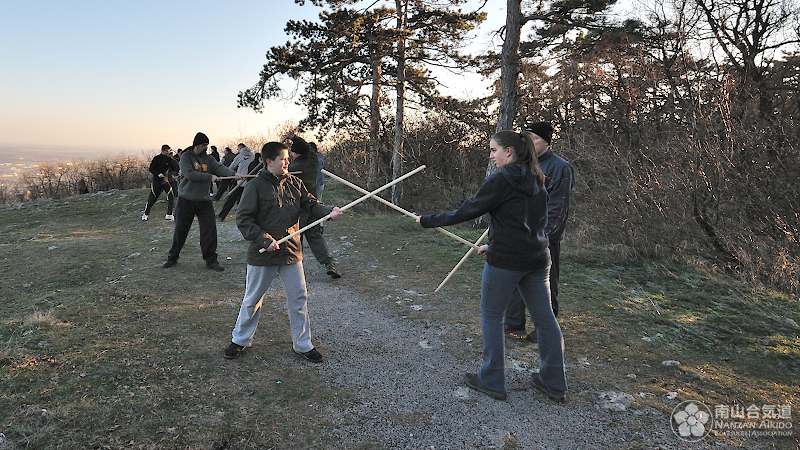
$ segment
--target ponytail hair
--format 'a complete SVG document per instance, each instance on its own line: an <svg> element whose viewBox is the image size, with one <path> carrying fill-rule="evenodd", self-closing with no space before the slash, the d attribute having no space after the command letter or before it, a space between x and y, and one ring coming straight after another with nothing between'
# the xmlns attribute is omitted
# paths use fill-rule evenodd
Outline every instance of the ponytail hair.
<svg viewBox="0 0 800 450"><path fill-rule="evenodd" d="M538 165L538 160L534 146L532 133L527 131L523 131L519 133L509 130L505 130L497 133L492 137L501 147L512 147L514 157L513 162L528 167L533 175L544 182L544 176Z"/></svg>

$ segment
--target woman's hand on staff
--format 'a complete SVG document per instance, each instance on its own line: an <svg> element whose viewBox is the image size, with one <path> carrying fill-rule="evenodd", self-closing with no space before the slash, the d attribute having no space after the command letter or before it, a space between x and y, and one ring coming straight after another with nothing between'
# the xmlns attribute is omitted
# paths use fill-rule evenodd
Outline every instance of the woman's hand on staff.
<svg viewBox="0 0 800 450"><path fill-rule="evenodd" d="M416 223L421 225L421 216L416 216L415 219Z"/></svg>
<svg viewBox="0 0 800 450"><path fill-rule="evenodd" d="M337 207L334 207L331 212L330 215L330 219L333 220L334 220L342 216L343 214L341 210Z"/></svg>
<svg viewBox="0 0 800 450"><path fill-rule="evenodd" d="M236 173L234 176L235 180L237 180L238 181L243 179L243 177L240 173Z"/></svg>
<svg viewBox="0 0 800 450"><path fill-rule="evenodd" d="M484 257L486 257L486 253L488 249L488 244L484 244L480 246L478 250L478 254Z"/></svg>

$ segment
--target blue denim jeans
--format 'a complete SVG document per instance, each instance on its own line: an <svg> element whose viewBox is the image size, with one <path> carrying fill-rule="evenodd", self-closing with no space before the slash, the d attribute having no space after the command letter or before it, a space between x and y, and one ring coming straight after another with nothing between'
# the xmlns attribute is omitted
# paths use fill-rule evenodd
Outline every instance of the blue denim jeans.
<svg viewBox="0 0 800 450"><path fill-rule="evenodd" d="M554 390L566 391L567 387L564 366L564 345L561 331L552 310L549 283L549 268L530 271L514 271L502 269L485 264L482 277L481 307L483 346L483 366L478 372L478 378L485 387L500 392L506 392L504 365L505 359L505 339L503 327L506 310L514 290L518 288L526 306L531 313L537 334L539 353L541 361L539 376L544 384Z"/></svg>

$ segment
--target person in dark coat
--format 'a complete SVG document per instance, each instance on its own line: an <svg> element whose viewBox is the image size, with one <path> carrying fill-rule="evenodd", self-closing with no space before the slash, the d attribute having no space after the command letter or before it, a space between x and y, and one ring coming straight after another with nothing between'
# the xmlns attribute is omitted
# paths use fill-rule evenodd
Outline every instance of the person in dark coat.
<svg viewBox="0 0 800 450"><path fill-rule="evenodd" d="M148 220L152 208L155 203L162 192L166 192L167 198L167 212L165 216L165 220L174 220L173 210L175 194L172 183L173 177L177 176L179 169L179 165L170 154L171 148L165 143L161 148L161 153L153 158L149 167L149 171L152 175L151 189L148 198L144 212L141 218L144 221Z"/></svg>
<svg viewBox="0 0 800 450"><path fill-rule="evenodd" d="M276 242L300 229L299 220L301 212L305 212L316 220L330 214L331 220L342 216L342 212L336 207L325 206L309 193L305 185L299 178L289 174L289 151L284 143L271 142L264 145L261 152L265 165L244 189L236 216L238 229L249 243L247 254L247 271L245 292L231 340L223 355L225 359L235 359L246 348L251 347L262 310L261 306L262 298L276 276L280 276L287 301L293 352L313 362L322 362L322 356L311 342L310 322L307 306L307 292L302 262L302 244L299 234L280 245Z"/></svg>
<svg viewBox="0 0 800 450"><path fill-rule="evenodd" d="M316 198L317 194L318 158L306 141L298 136L291 134L292 143L290 151L292 162L289 167L290 172L300 172L299 176L305 185L310 194ZM326 268L326 274L337 280L341 275L334 264L334 260L327 246L322 227L318 224L301 234L306 240L316 260ZM302 228L314 221L306 214L301 212L300 221L300 227Z"/></svg>
<svg viewBox="0 0 800 450"><path fill-rule="evenodd" d="M545 177L545 186L548 193L548 224L545 231L548 237L550 254L552 263L550 271L551 305L555 316L558 317L559 309L560 251L570 210L570 193L574 180L572 168L568 162L553 152L551 148L553 129L549 122L532 122L526 124L525 129L533 134L535 147L539 166ZM526 331L526 319L525 306L519 293L515 291L507 309L505 320L505 332L524 335ZM529 341L536 342L537 333L534 328L526 337Z"/></svg>

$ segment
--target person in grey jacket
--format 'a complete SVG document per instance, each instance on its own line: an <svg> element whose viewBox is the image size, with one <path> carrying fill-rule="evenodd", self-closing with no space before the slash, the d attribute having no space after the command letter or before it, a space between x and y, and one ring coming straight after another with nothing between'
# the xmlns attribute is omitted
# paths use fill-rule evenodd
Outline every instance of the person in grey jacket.
<svg viewBox="0 0 800 450"><path fill-rule="evenodd" d="M285 143L269 142L263 146L261 153L265 166L245 187L236 216L237 225L242 235L249 243L247 254L247 271L245 292L230 344L223 353L224 359L235 359L246 348L250 347L260 318L262 297L276 276L280 277L286 295L293 352L313 362L322 362L322 356L311 342L310 322L307 306L307 292L302 262L302 246L299 234L280 245L276 242L300 229L299 220L302 211L316 220L329 214L332 220L343 215L339 208L325 206L310 194L300 179L288 173L289 161L289 152Z"/></svg>
<svg viewBox="0 0 800 450"><path fill-rule="evenodd" d="M178 199L175 211L175 225L172 246L168 253L167 260L162 264L162 268L169 268L176 265L181 251L186 241L190 229L195 216L197 216L200 230L200 244L203 258L206 263L207 268L219 272L226 270L219 263L216 251L217 245L217 233L214 209L209 193L210 186L220 176L235 176L237 180L241 180L241 175L226 167L207 154L209 139L204 133L197 133L191 146L184 151L181 157L179 165L181 175Z"/></svg>
<svg viewBox="0 0 800 450"><path fill-rule="evenodd" d="M550 271L551 304L555 317L559 312L560 249L570 210L570 192L573 186L574 177L571 165L565 160L553 152L550 146L552 139L553 129L549 122L533 122L526 124L525 129L533 134L535 147L540 168L545 176L545 186L548 193L548 223L545 230L548 238L552 264ZM526 317L525 306L518 291L515 291L507 309L505 319L505 332L525 334ZM528 341L537 342L537 334L535 328L526 337Z"/></svg>
<svg viewBox="0 0 800 450"><path fill-rule="evenodd" d="M236 171L236 173L242 176L248 175L250 163L254 161L255 157L253 152L243 144L239 144L238 153L230 164L229 168ZM247 184L248 180L244 178L237 181L240 188L236 189L229 194L220 211L217 216L218 220L222 222L233 207L236 202L240 199L244 188Z"/></svg>

